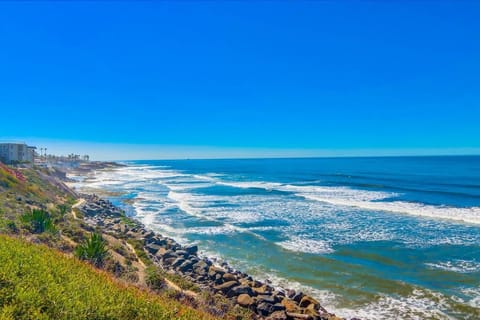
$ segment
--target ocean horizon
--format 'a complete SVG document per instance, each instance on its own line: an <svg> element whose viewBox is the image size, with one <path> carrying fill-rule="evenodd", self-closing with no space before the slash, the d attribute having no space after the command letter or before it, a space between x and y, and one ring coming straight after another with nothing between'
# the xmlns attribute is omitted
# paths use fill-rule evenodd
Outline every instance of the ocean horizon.
<svg viewBox="0 0 480 320"><path fill-rule="evenodd" d="M226 159L143 160L125 161L126 167L97 172L86 177L72 176L77 182L73 184L79 191L100 193L151 229L185 244L198 244L202 254L228 263L238 269L275 285L301 290L314 296L328 309L343 317L358 317L366 319L477 319L480 312L480 155L460 156L404 156Z"/></svg>

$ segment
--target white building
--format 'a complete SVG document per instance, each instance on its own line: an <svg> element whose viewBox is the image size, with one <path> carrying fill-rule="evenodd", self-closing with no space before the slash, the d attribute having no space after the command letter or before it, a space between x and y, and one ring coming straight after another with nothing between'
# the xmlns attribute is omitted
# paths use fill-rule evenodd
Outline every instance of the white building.
<svg viewBox="0 0 480 320"><path fill-rule="evenodd" d="M35 151L36 147L28 146L24 143L0 143L0 161L9 164L13 163L28 162L33 163L35 156Z"/></svg>

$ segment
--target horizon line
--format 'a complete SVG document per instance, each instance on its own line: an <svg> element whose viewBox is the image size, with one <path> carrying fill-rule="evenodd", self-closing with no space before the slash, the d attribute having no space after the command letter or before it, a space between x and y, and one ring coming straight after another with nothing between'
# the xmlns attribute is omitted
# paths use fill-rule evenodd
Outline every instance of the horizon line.
<svg viewBox="0 0 480 320"><path fill-rule="evenodd" d="M270 156L266 157L232 157L204 158L167 158L145 159L136 159L124 160L120 159L100 160L93 160L92 162L98 161L101 162L123 162L146 161L177 161L200 160L259 160L282 159L325 159L348 158L417 158L440 157L480 157L480 153L478 154L442 154L420 155L349 155L341 156L343 155L331 156L304 156L292 157L284 156L274 157Z"/></svg>

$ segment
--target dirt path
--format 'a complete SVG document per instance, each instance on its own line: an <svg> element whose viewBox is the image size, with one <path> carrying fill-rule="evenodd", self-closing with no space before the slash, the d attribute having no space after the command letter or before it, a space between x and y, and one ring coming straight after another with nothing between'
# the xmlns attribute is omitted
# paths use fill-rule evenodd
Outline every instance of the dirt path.
<svg viewBox="0 0 480 320"><path fill-rule="evenodd" d="M127 242L122 242L118 239L110 235L104 234L102 235L107 238L110 243L116 243L125 245L131 253L133 253L137 259L138 263L137 261L134 266L138 268L139 283L145 284L147 266L144 263L139 257L135 249L132 245ZM169 288L183 293L184 294L191 297L197 297L197 293L190 290L184 290L175 283L170 280L165 278L165 282ZM86 203L86 199L80 198L72 207L71 214L75 220L81 220L77 216L74 209L79 207ZM117 252L112 252L116 255L121 256Z"/></svg>
<svg viewBox="0 0 480 320"><path fill-rule="evenodd" d="M85 205L86 200L84 198L80 198L74 205L72 205L71 209L71 213L74 218L74 219L78 220L78 217L77 217L74 209L79 207L83 205L84 203Z"/></svg>
<svg viewBox="0 0 480 320"><path fill-rule="evenodd" d="M197 293L194 292L189 290L184 290L177 285L177 284L173 282L168 279L164 278L165 282L170 289L181 292L186 295L192 297L197 297ZM146 266L143 262L138 256L136 251L135 248L128 243L126 243L127 247L135 254L137 258L139 263L143 268L143 277L145 277L145 272Z"/></svg>

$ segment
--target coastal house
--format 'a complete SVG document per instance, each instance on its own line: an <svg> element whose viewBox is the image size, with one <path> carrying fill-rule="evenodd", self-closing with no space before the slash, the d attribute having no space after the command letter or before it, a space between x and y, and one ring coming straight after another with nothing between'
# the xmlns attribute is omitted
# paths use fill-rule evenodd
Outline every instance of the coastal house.
<svg viewBox="0 0 480 320"><path fill-rule="evenodd" d="M9 142L7 143L0 143L0 161L8 164L17 163L33 163L35 156L35 151L36 147L32 146L28 146L27 144L19 142Z"/></svg>

